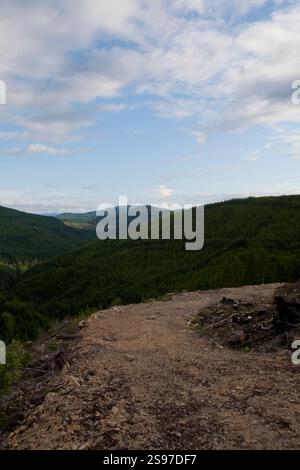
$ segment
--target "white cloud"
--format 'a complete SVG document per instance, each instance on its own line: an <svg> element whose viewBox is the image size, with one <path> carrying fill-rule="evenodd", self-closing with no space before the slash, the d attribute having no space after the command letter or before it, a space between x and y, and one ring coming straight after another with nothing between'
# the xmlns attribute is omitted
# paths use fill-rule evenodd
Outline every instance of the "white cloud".
<svg viewBox="0 0 300 470"><path fill-rule="evenodd" d="M61 108L57 105L57 109L42 110L36 113L19 116L12 116L10 119L10 123L26 129L26 132L30 134L32 139L55 143L60 143L73 142L79 140L79 136L83 129L86 129L92 126L95 113L95 109L91 109L88 111L78 111L74 112L71 108Z"/></svg>
<svg viewBox="0 0 300 470"><path fill-rule="evenodd" d="M162 197L168 198L171 197L174 192L174 190L170 188L163 184L161 184L157 190L158 194Z"/></svg>
<svg viewBox="0 0 300 470"><path fill-rule="evenodd" d="M39 213L49 212L53 213L60 212L86 212L96 210L97 206L97 201L90 199L86 199L82 194L78 197L75 196L67 192L61 191L39 192L33 192L17 190L0 190L0 206L4 206L13 208L28 212Z"/></svg>
<svg viewBox="0 0 300 470"><path fill-rule="evenodd" d="M33 143L25 147L11 147L6 149L2 148L0 151L0 155L24 156L27 155L42 155L59 156L76 155L84 153L88 151L88 148L75 148L55 147L39 143Z"/></svg>
<svg viewBox="0 0 300 470"><path fill-rule="evenodd" d="M282 153L286 153L292 158L296 160L300 160L300 136L298 127L292 126L294 127L288 126L283 126L281 127L275 127L275 131L271 137L269 145L273 148L279 147Z"/></svg>
<svg viewBox="0 0 300 470"><path fill-rule="evenodd" d="M246 160L253 162L257 160L261 153L261 150L257 149L252 151L245 157L245 161Z"/></svg>
<svg viewBox="0 0 300 470"><path fill-rule="evenodd" d="M125 94L138 93L155 95L159 100L150 99L148 105L158 115L182 119L194 116L201 119L197 138L202 140L201 135L218 130L233 130L257 124L269 124L285 121L300 123L300 110L290 102L290 84L300 74L300 57L296 45L300 38L300 9L294 1L270 1L274 14L269 18L255 22L239 21L251 9L265 6L267 0L249 0L245 3L238 0L176 0L161 2L146 0L67 0L62 3L57 0L33 1L12 0L1 5L0 30L0 75L8 84L8 122L21 126L19 137L24 132L34 133L33 138L46 144L78 138L82 129L93 125L100 110L115 112L125 109L125 105L108 101ZM97 108L93 107L98 98L106 101ZM77 102L83 106L74 107Z"/></svg>
<svg viewBox="0 0 300 470"><path fill-rule="evenodd" d="M201 145L205 143L207 139L205 134L201 131L191 131L191 134L194 138L195 136L196 141Z"/></svg>
<svg viewBox="0 0 300 470"><path fill-rule="evenodd" d="M0 140L3 141L11 141L26 140L31 137L30 136L29 132L25 131L21 132L3 131L1 132L0 133Z"/></svg>
<svg viewBox="0 0 300 470"><path fill-rule="evenodd" d="M123 111L129 107L124 103L106 103L108 104L103 104L99 106L99 109L104 111L106 112L117 113Z"/></svg>
<svg viewBox="0 0 300 470"><path fill-rule="evenodd" d="M42 144L37 143L33 144L30 144L27 149L28 154L39 154L58 155L69 155L75 151L72 152L70 149L62 148L57 148L49 146Z"/></svg>

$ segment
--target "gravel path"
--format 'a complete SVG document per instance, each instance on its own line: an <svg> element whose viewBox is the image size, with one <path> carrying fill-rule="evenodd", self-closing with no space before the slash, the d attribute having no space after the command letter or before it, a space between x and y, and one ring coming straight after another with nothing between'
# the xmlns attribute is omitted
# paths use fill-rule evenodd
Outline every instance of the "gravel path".
<svg viewBox="0 0 300 470"><path fill-rule="evenodd" d="M9 437L9 448L50 449L233 449L277 449L300 448L300 366L292 366L288 350L271 353L245 353L221 348L196 335L188 324L196 312L226 296L247 301L263 300L270 303L276 285L264 285L175 295L169 300L114 308L94 314L88 319L82 331L82 337L74 346L72 361L65 364L60 377L62 385L47 394L43 403L35 408L19 427Z"/></svg>

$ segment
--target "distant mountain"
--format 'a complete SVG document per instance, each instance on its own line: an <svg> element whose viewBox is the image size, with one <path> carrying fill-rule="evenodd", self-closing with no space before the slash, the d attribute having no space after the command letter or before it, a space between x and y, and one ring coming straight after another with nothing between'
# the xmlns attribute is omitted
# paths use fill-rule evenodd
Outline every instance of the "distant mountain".
<svg viewBox="0 0 300 470"><path fill-rule="evenodd" d="M68 221L73 222L71 221L78 222L89 222L93 221L97 218L96 214L96 210L91 212L83 213L64 213L58 214L57 213L56 218L63 221Z"/></svg>
<svg viewBox="0 0 300 470"><path fill-rule="evenodd" d="M82 230L88 232L93 232L95 239L96 237L96 227L101 218L95 210L91 212L83 213L63 213L56 216L56 218L60 220L67 225L77 229ZM126 214L126 212L130 206L115 206L116 214L116 221L111 218L108 219L110 227L114 227L116 224L116 229L118 232L118 217L122 214ZM149 211L151 207L152 215L154 221L159 219L160 210L154 206L146 206ZM137 211L142 206L136 205L131 206ZM129 222L134 217L128 217ZM147 221L142 219L142 223ZM163 211L167 211L164 208Z"/></svg>
<svg viewBox="0 0 300 470"><path fill-rule="evenodd" d="M0 260L12 264L18 262L44 261L51 257L60 255L81 245L92 237L83 232L67 226L56 218L30 214L0 206Z"/></svg>
<svg viewBox="0 0 300 470"><path fill-rule="evenodd" d="M48 212L38 212L37 214L39 215L51 217L56 217L61 213L55 213L57 212L52 213Z"/></svg>

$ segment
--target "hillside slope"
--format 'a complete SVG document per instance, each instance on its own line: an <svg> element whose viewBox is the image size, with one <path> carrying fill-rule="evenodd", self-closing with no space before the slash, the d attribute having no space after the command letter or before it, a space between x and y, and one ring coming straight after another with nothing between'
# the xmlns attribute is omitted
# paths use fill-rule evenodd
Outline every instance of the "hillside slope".
<svg viewBox="0 0 300 470"><path fill-rule="evenodd" d="M12 449L239 449L300 449L299 394L299 377L287 350L264 353L234 351L211 344L207 339L197 336L189 325L195 314L226 296L245 301L271 303L276 284L180 294L168 301L118 307L96 313L87 320L79 338L75 342L56 376L49 374L50 382L44 382L45 393L40 388L45 376L45 372L31 380L32 404L22 414L21 422L2 443L4 447ZM25 398L28 404L30 395L28 391Z"/></svg>
<svg viewBox="0 0 300 470"><path fill-rule="evenodd" d="M66 315L71 315L88 308L104 308L113 304L138 302L170 292L256 284L271 282L290 281L300 278L300 196L293 197L263 198L230 201L206 206L205 213L205 246L200 252L185 252L183 241L154 240L142 241L116 241L112 240L91 243L88 247L80 249L34 268L20 278L15 286L15 294L24 300L36 303L45 315L62 317Z"/></svg>
<svg viewBox="0 0 300 470"><path fill-rule="evenodd" d="M97 216L96 211L84 213L63 213L55 216L57 219L61 221L66 225L85 232L90 235L91 239L96 239L96 227L98 220L99 220Z"/></svg>
<svg viewBox="0 0 300 470"><path fill-rule="evenodd" d="M63 213L56 215L56 218L63 221L68 221L73 222L71 221L78 222L92 222L96 219L97 219L96 211L90 211L92 212L80 213Z"/></svg>
<svg viewBox="0 0 300 470"><path fill-rule="evenodd" d="M53 256L57 256L62 254L77 247L85 241L91 238L82 232L66 226L60 221L55 218L30 214L0 206L0 260L12 263L29 261L40 261L48 259Z"/></svg>

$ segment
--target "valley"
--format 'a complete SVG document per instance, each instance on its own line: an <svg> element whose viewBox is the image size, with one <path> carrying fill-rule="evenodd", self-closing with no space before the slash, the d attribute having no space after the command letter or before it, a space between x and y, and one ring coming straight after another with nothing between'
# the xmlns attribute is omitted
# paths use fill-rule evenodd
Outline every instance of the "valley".
<svg viewBox="0 0 300 470"><path fill-rule="evenodd" d="M300 276L300 196L283 196L277 197L239 199L205 206L205 241L203 250L191 252L185 250L185 240L91 240L91 232L72 229L56 219L26 214L8 210L9 218L2 218L0 229L6 238L2 235L2 258L20 263L28 259L36 265L25 271L0 270L1 289L0 318L1 339L9 342L14 338L20 340L29 340L37 336L53 322L94 310L120 305L143 302L150 299L156 299L170 292L193 291L267 283L296 281ZM11 232L19 226L22 222L22 230Z"/></svg>

